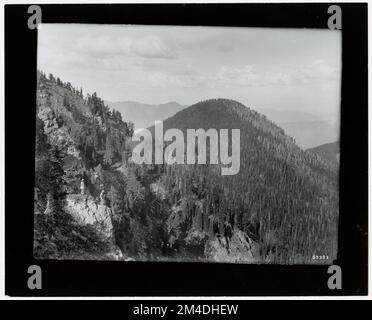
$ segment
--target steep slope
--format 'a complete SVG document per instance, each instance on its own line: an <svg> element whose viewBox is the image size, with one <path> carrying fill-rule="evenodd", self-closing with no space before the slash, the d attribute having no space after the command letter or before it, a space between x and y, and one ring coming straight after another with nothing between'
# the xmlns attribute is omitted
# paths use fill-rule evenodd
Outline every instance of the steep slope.
<svg viewBox="0 0 372 320"><path fill-rule="evenodd" d="M116 169L112 166L120 161L125 150L125 144L132 134L131 123L123 121L120 113L109 110L96 94L83 96L82 91L75 88L69 83L65 83L51 75L47 78L42 72L38 72L36 130L35 175L35 219L34 256L39 258L74 259L118 259L122 256L117 246L114 227L116 223L115 215L112 211L113 204L116 200L114 196L116 190L113 186L113 180L106 178ZM84 192L80 188L83 180L84 178ZM102 192L106 192L105 198L102 197Z"/></svg>
<svg viewBox="0 0 372 320"><path fill-rule="evenodd" d="M135 130L142 128L146 128L152 125L157 121L161 121L173 115L186 107L176 102L170 102L162 104L156 105L150 104L146 104L133 101L111 102L108 101L107 103L109 107L117 110L127 117L133 122Z"/></svg>
<svg viewBox="0 0 372 320"><path fill-rule="evenodd" d="M237 175L227 176L220 176L219 165L179 165L165 166L165 174L168 179L165 188L168 194L192 195L201 198L203 209L200 226L203 231L210 229L208 218L211 214L218 217L222 224L227 221L233 222L234 229L241 230L259 242L262 260L283 263L313 263L312 256L319 251L329 256L328 262L335 258L336 254L338 203L337 170L326 161L299 148L291 137L285 135L284 130L269 121L265 117L235 101L222 99L204 101L183 110L164 121L164 130L178 128L185 132L189 129L240 129L240 170ZM189 209L195 213L196 209ZM155 131L151 126L150 131Z"/></svg>

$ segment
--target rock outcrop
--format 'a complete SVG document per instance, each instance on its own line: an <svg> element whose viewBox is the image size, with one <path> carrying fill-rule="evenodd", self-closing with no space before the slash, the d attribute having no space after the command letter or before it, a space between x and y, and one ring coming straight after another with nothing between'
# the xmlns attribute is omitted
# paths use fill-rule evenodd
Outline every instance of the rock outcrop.
<svg viewBox="0 0 372 320"><path fill-rule="evenodd" d="M105 239L110 240L113 236L113 227L111 217L112 213L110 208L97 202L91 196L85 195L73 194L67 196L66 203L66 211L72 215L76 221L82 224L86 225L90 225L94 227Z"/></svg>
<svg viewBox="0 0 372 320"><path fill-rule="evenodd" d="M259 262L259 245L251 239L243 232L239 230L234 230L232 237L229 241L229 245L227 245L225 237L221 237L219 241L217 237L208 241L205 251L205 255L211 260L215 262L240 263L255 263Z"/></svg>
<svg viewBox="0 0 372 320"><path fill-rule="evenodd" d="M110 208L97 202L91 196L85 195L73 194L66 197L66 212L70 214L75 220L79 224L83 226L91 226L95 230L101 241L107 243L109 246L110 250L105 253L105 259L112 260L123 260L124 258L120 249L116 246L114 238L114 232L112 220L112 212Z"/></svg>

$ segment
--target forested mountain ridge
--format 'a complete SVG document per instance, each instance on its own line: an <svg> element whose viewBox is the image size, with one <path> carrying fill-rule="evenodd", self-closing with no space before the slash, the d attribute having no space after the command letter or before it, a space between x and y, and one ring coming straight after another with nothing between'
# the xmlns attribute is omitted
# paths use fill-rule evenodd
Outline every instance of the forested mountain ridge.
<svg viewBox="0 0 372 320"><path fill-rule="evenodd" d="M298 168L307 173L314 171L315 179L322 180L324 174L332 184L338 173L337 168L323 159L311 153L304 151L296 145L293 138L285 134L284 130L268 119L263 115L253 110L234 100L222 99L210 99L212 100L203 101L180 111L163 122L164 131L171 128L177 128L185 131L188 129L197 129L201 128L207 130L210 128L223 129L241 129L241 157L247 161L241 160L241 166L249 165L248 156L257 157L266 153L276 159L288 162L293 167ZM149 131L154 132L153 125Z"/></svg>
<svg viewBox="0 0 372 320"><path fill-rule="evenodd" d="M36 143L35 154L35 220L34 255L39 258L67 258L102 259L115 257L118 251L111 231L105 227L111 225L112 208L108 205L109 201L96 201L100 193L109 187L107 175L111 174L113 164L121 161L126 143L133 133L132 123L123 121L120 112L109 109L95 93L84 96L81 89L75 88L69 83L64 82L50 74L48 78L39 70L37 77ZM90 223L78 223L71 213L80 206L79 219ZM80 194L81 180L84 179L85 194Z"/></svg>
<svg viewBox="0 0 372 320"><path fill-rule="evenodd" d="M272 122L276 124L285 131L285 133L295 139L297 145L304 149L317 146L327 142L336 140L338 135L338 129L337 125L332 123L328 118L298 111L270 109L257 107L253 108L259 113L266 116ZM171 102L160 104L148 104L136 101L123 101L113 102L107 101L107 105L111 108L115 109L123 114L133 122L135 131L142 128L146 128L153 125L157 121L163 121L172 116L179 111L188 107L177 102Z"/></svg>
<svg viewBox="0 0 372 320"><path fill-rule="evenodd" d="M186 176L193 177L200 186L200 181L204 181L204 194L213 195L219 204L218 209L211 199L204 200L210 208L205 211L211 211L223 221L235 221L234 225L259 242L262 252L268 251L270 256L268 260L282 263L305 262L312 262L312 255L318 252L326 252L330 259L335 257L337 233L336 223L338 216L338 188L337 184L338 168L314 154L304 151L296 145L291 137L285 135L284 131L264 116L233 100L217 99L203 101L181 111L164 121L164 131L171 128L177 128L182 130L202 128L206 130L210 128L240 129L240 173L232 176L220 176L219 171L211 168L219 165L171 166L167 170L176 172L167 176L174 177L173 185Z"/></svg>
<svg viewBox="0 0 372 320"><path fill-rule="evenodd" d="M131 122L124 122L120 112L113 110L111 111L95 93L91 95L88 94L84 97L81 89L76 89L69 83L63 83L59 78L55 79L52 74L48 80L42 73L38 73L38 112L37 117L41 118L46 121L49 119L55 122L49 125L59 129L58 132L71 139L80 150L80 153L84 161L93 166L103 162L108 164L112 164L116 161L121 160L121 153L124 149L124 141L126 137L130 137L133 132L133 126ZM50 133L54 133L52 129Z"/></svg>
<svg viewBox="0 0 372 320"><path fill-rule="evenodd" d="M294 263L314 262L311 255L324 253L330 257L325 264L335 258L338 209L337 196L337 169L314 154L302 151L282 130L259 114L235 101L222 99L204 101L183 110L164 121L164 128L179 128L183 130L193 128L241 128L241 170L236 176L221 176L215 165L138 165L129 161L133 126L126 116L108 108L96 94L83 96L82 90L75 88L52 75L48 77L38 72L36 134L35 179L35 226L34 255L39 258L76 259L125 259L146 260Z"/></svg>

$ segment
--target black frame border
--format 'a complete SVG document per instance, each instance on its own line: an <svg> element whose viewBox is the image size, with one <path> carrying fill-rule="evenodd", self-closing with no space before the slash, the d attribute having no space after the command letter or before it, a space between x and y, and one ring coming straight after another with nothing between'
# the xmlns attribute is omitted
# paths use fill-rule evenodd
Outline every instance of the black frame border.
<svg viewBox="0 0 372 320"><path fill-rule="evenodd" d="M72 261L34 260L33 255L33 208L34 154L37 53L37 31L28 29L27 25L29 5L5 5L5 188L5 248L6 294L12 296L253 296L367 295L368 276L368 102L367 3L271 3L255 4L65 4L41 5L43 23L75 23L222 26L289 28L319 28L326 29L329 16L327 10L330 5L339 5L342 10L342 63L341 142L339 243L339 255L335 264L341 266L343 278L342 290L330 290L327 285L328 266L315 265L311 266L248 265L187 263ZM43 272L43 290L29 290L27 286L27 268L33 264L40 265Z"/></svg>

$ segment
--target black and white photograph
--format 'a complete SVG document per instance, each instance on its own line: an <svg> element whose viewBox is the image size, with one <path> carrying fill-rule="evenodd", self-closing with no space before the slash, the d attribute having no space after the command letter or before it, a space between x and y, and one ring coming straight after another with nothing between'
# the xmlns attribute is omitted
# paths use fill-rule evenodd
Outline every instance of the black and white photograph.
<svg viewBox="0 0 372 320"><path fill-rule="evenodd" d="M33 250L35 259L191 262L246 264L332 264L338 253L339 186L341 75L341 31L322 29L251 28L227 27L55 24L43 23L38 33L37 60L37 91L34 208L34 239Z"/></svg>
<svg viewBox="0 0 372 320"><path fill-rule="evenodd" d="M6 299L133 300L116 306L124 316L169 317L183 315L250 315L253 305L242 300L335 299L368 295L369 246L368 221L368 7L366 3L218 3L109 3L68 3L10 4L4 5L4 142L0 162L4 161L4 225L0 225L0 247L3 233L5 242L0 265L0 301L3 290ZM316 313L319 307L314 304L306 309ZM258 304L259 310L277 309ZM84 309L98 310L95 305Z"/></svg>

